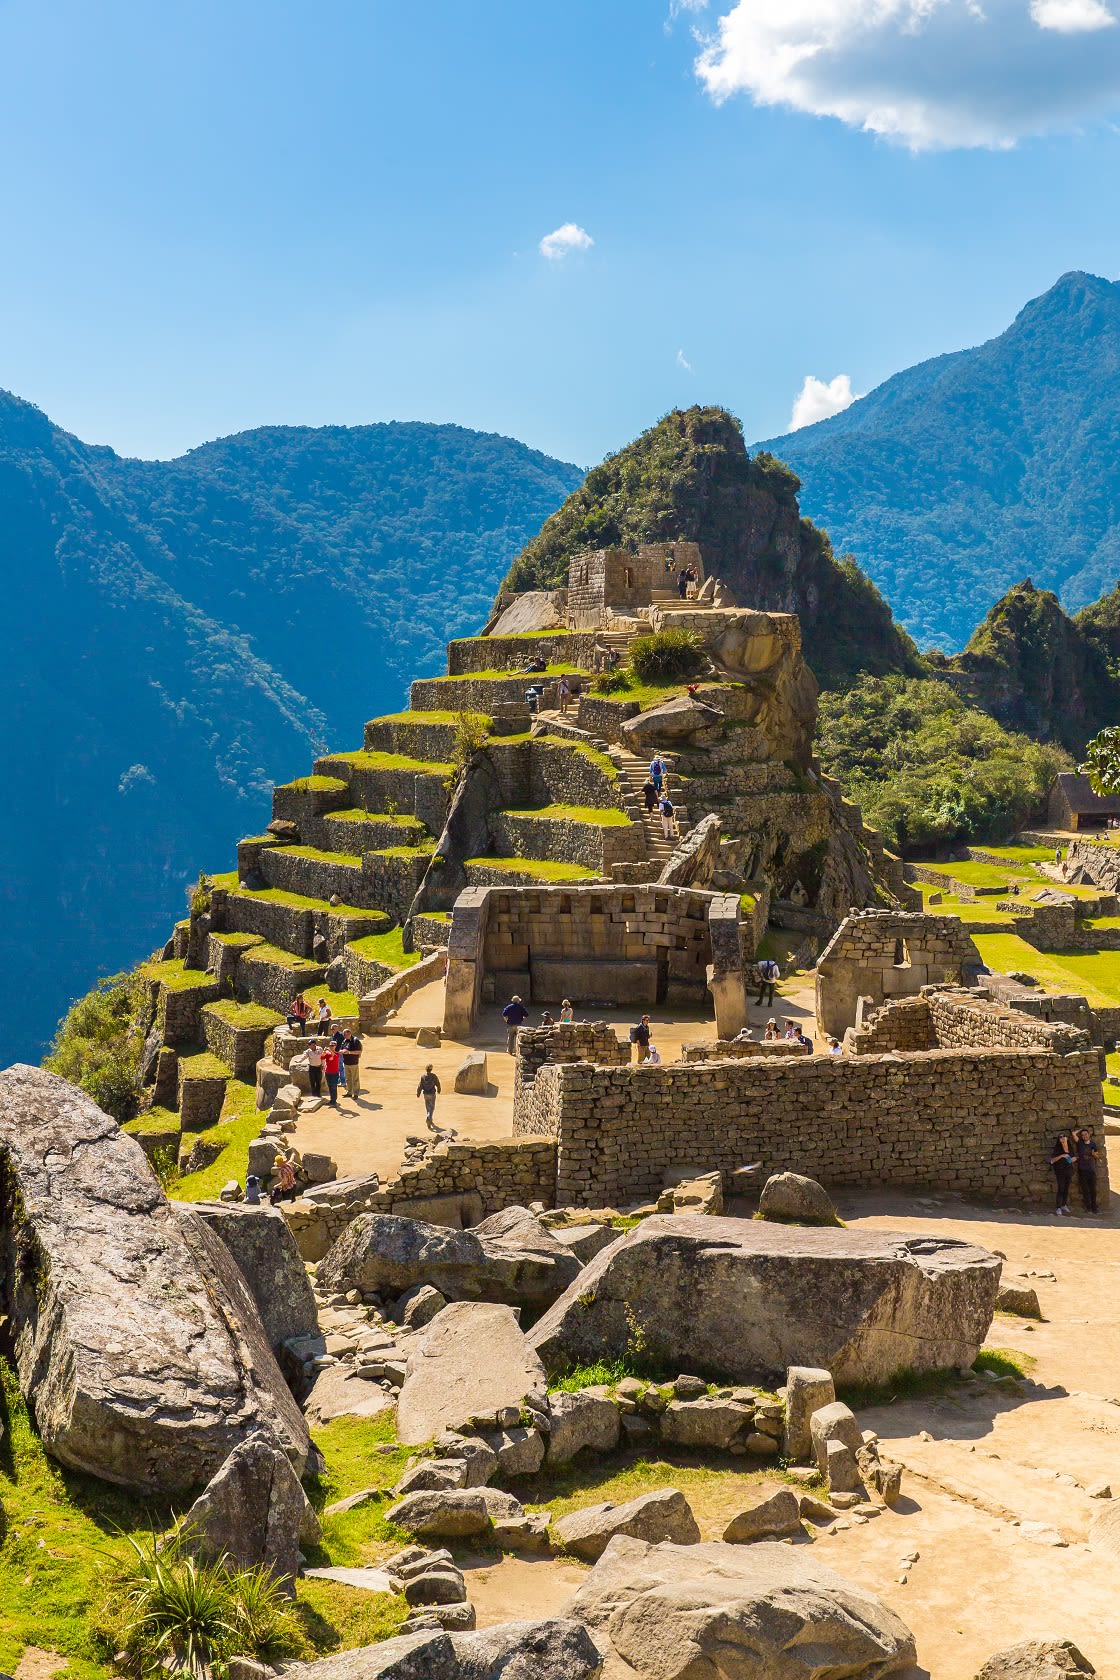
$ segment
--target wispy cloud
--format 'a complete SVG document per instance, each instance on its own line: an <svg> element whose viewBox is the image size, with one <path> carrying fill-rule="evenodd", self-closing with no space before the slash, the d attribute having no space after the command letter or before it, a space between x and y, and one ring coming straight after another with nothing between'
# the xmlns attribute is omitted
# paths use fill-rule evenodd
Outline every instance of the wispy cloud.
<svg viewBox="0 0 1120 1680"><path fill-rule="evenodd" d="M692 372L692 365L685 356L683 349L678 349L675 360L678 367L685 371Z"/></svg>
<svg viewBox="0 0 1120 1680"><path fill-rule="evenodd" d="M541 238L538 249L541 255L551 261L559 261L574 251L585 251L594 244L594 240L582 226L573 222L567 222Z"/></svg>
<svg viewBox="0 0 1120 1680"><path fill-rule="evenodd" d="M1008 147L1027 135L1077 127L1092 117L1106 118L1120 107L1120 0L735 0L705 36L695 70L716 103L743 92L760 106L780 105L817 116L827 116L916 150L953 147Z"/></svg>
<svg viewBox="0 0 1120 1680"><path fill-rule="evenodd" d="M857 394L852 391L850 375L840 374L827 383L811 375L806 377L802 387L793 404L789 430L795 431L841 412L857 400Z"/></svg>

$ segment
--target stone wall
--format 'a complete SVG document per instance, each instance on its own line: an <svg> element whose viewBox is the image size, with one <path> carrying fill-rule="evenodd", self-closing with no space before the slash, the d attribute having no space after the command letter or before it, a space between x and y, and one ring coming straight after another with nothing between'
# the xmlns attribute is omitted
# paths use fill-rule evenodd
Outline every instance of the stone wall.
<svg viewBox="0 0 1120 1680"><path fill-rule="evenodd" d="M1060 1020L1051 1022L1031 1017L975 991L928 988L918 997L890 1002L864 1016L845 1036L846 1047L852 1055L869 1055L897 1051L990 1048L1038 1048L1060 1055L1091 1048L1090 1033Z"/></svg>
<svg viewBox="0 0 1120 1680"><path fill-rule="evenodd" d="M530 762L529 805L538 807L554 803L587 807L621 808L621 793L617 772L611 764L580 750L554 744L543 737L530 742Z"/></svg>
<svg viewBox="0 0 1120 1680"><path fill-rule="evenodd" d="M718 1039L682 1045L680 1061L687 1063L702 1063L727 1060L740 1060L786 1058L812 1055L812 1049L794 1042L780 1041Z"/></svg>
<svg viewBox="0 0 1120 1680"><path fill-rule="evenodd" d="M458 731L456 723L426 720L421 712L414 717L373 719L365 724L364 743L366 750L393 753L424 762L451 762L455 755Z"/></svg>
<svg viewBox="0 0 1120 1680"><path fill-rule="evenodd" d="M531 814L500 811L491 818L490 827L492 846L499 855L579 864L606 875L615 862L635 862L645 859L645 831L639 823L601 826L574 820L538 817Z"/></svg>
<svg viewBox="0 0 1120 1680"><path fill-rule="evenodd" d="M816 1015L820 1033L840 1037L855 1024L858 1000L868 996L875 1005L891 998L918 994L926 984L960 984L970 969L978 971L983 964L968 931L957 918L890 911L856 911L846 917L818 961L816 973Z"/></svg>
<svg viewBox="0 0 1120 1680"><path fill-rule="evenodd" d="M443 975L447 955L441 950L435 950L415 965L396 972L373 990L359 999L361 1028L364 1032L371 1030L415 991Z"/></svg>
<svg viewBox="0 0 1120 1680"><path fill-rule="evenodd" d="M443 828L449 803L453 771L450 765L421 771L398 768L372 768L343 755L318 759L315 768L318 773L339 775L348 783L346 806L355 806L375 814L395 810L400 813L414 816L434 834L439 834Z"/></svg>
<svg viewBox="0 0 1120 1680"><path fill-rule="evenodd" d="M202 1006L218 1000L220 994L218 985L210 976L200 973L198 986L174 990L154 981L152 1004L163 1045L179 1046L200 1043L202 1035L200 1021Z"/></svg>
<svg viewBox="0 0 1120 1680"><path fill-rule="evenodd" d="M569 564L567 605L570 623L579 628L594 628L604 622L610 613L632 615L649 606L654 592L675 588L674 572L678 566L694 566L701 585L705 578L700 548L693 542L643 544L633 551L618 547L588 551L574 557Z"/></svg>
<svg viewBox="0 0 1120 1680"><path fill-rule="evenodd" d="M558 631L547 635L469 638L454 640L448 644L448 676L467 676L484 671L503 670L515 671L529 659L539 655L549 664L569 663L574 669L589 669L595 645L595 635ZM525 687L533 678L528 673L524 679Z"/></svg>
<svg viewBox="0 0 1120 1680"><path fill-rule="evenodd" d="M340 776L316 775L317 786L306 786L307 779L276 786L273 791L272 818L293 821L303 831L306 824L330 811L346 807L349 797L347 782Z"/></svg>
<svg viewBox="0 0 1120 1680"><path fill-rule="evenodd" d="M533 1084L533 1117L542 1134L558 1139L557 1204L616 1207L649 1200L659 1194L669 1173L682 1170L733 1172L747 1161L762 1161L762 1176L784 1169L805 1173L829 1185L941 1190L987 1202L1009 1201L1033 1207L1048 1206L1053 1192L1048 1164L1050 1139L1057 1130L1076 1124L1100 1125L1100 1088L1096 1054L1083 1051L1061 1056L1040 1049L913 1052L883 1056L756 1059L718 1063L599 1068L582 1063L546 1065Z"/></svg>
<svg viewBox="0 0 1120 1680"><path fill-rule="evenodd" d="M319 909L311 905L303 907L273 901L249 892L229 892L217 888L213 895L212 921L217 932L242 932L254 934L266 942L306 958L313 956L315 938L320 935L326 939L330 956L338 955L349 940L385 931L392 925L392 918L377 908L347 914L331 908L325 902ZM215 941L210 939L210 960L212 966ZM231 965L230 978L235 978L236 963Z"/></svg>
<svg viewBox="0 0 1120 1680"><path fill-rule="evenodd" d="M236 993L239 999L262 1004L284 1015L296 990L325 990L326 965L289 960L285 962L278 956L270 955L271 947L260 947L247 952L237 966Z"/></svg>
<svg viewBox="0 0 1120 1680"><path fill-rule="evenodd" d="M223 1017L220 1005L208 1005L201 1011L201 1023L207 1049L221 1060L231 1071L235 1079L251 1082L255 1079L256 1064L267 1052L267 1045L273 1031L272 1027L239 1027Z"/></svg>
<svg viewBox="0 0 1120 1680"><path fill-rule="evenodd" d="M231 933L213 932L208 936L207 968L213 975L221 991L229 993L233 989L238 964L242 955L248 950L265 941L261 935L248 932Z"/></svg>
<svg viewBox="0 0 1120 1680"><path fill-rule="evenodd" d="M306 855L304 848L283 847L264 850L260 860L260 872L267 886L310 898L326 901L335 895L346 904L374 908L378 907L376 899L363 899L363 867L361 858L347 859L346 854Z"/></svg>
<svg viewBox="0 0 1120 1680"><path fill-rule="evenodd" d="M576 722L580 729L609 742L622 743L622 724L639 714L641 705L636 701L626 699L624 692L617 698L604 697L589 693L580 696L576 713Z"/></svg>

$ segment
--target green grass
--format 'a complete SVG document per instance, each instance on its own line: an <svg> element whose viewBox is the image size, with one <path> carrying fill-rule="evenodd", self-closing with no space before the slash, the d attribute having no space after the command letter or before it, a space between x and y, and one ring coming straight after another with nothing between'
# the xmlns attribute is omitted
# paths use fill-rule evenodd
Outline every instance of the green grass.
<svg viewBox="0 0 1120 1680"><path fill-rule="evenodd" d="M204 1007L203 1016L208 1013L216 1016L235 1029L270 1029L284 1022L284 1016L269 1008L253 1003L246 1003L231 999L224 999Z"/></svg>
<svg viewBox="0 0 1120 1680"><path fill-rule="evenodd" d="M1091 930L1114 930L1120 928L1120 916L1108 915L1109 916L1086 917L1082 919L1084 927Z"/></svg>
<svg viewBox="0 0 1120 1680"><path fill-rule="evenodd" d="M424 825L418 818L409 814L372 813L358 807L329 812L324 820L353 823L383 824L388 823L404 828L424 829Z"/></svg>
<svg viewBox="0 0 1120 1680"><path fill-rule="evenodd" d="M339 778L321 774L313 774L305 777L296 779L285 784L279 784L276 791L313 792L345 792L347 784Z"/></svg>
<svg viewBox="0 0 1120 1680"><path fill-rule="evenodd" d="M301 910L310 910L344 918L355 917L375 918L386 914L375 909L367 909L343 903L334 906L327 899L319 899L299 894L283 889L269 887L260 889L237 889L233 895L245 901L264 902ZM337 854L323 854L332 860ZM283 848L290 851L296 848Z"/></svg>
<svg viewBox="0 0 1120 1680"><path fill-rule="evenodd" d="M179 1065L180 1077L185 1080L214 1079L220 1078L227 1080L232 1079L232 1071L214 1053L202 1052L185 1058L180 1058Z"/></svg>
<svg viewBox="0 0 1120 1680"><path fill-rule="evenodd" d="M648 1379L629 1362L623 1359L600 1361L590 1364L576 1367L550 1385L551 1390L565 1392L578 1392L592 1386L613 1386L626 1378L633 1377L644 1381Z"/></svg>
<svg viewBox="0 0 1120 1680"><path fill-rule="evenodd" d="M912 883L922 895L924 909L930 914L956 917L964 923L1000 923L1009 930L1013 927L1013 918L1007 914L997 912L995 899L967 900L959 899L945 890L922 882ZM931 906L928 901L930 894L941 892L941 902Z"/></svg>
<svg viewBox="0 0 1120 1680"><path fill-rule="evenodd" d="M140 972L146 979L158 981L170 991L186 991L202 988L211 988L215 985L214 976L208 972L195 969L186 969L180 958L141 964Z"/></svg>
<svg viewBox="0 0 1120 1680"><path fill-rule="evenodd" d="M1033 1356L1014 1349L1000 1348L984 1348L980 1352L972 1368L976 1372L988 1372L996 1376L1010 1376L1024 1379L1037 1364L1037 1359Z"/></svg>
<svg viewBox="0 0 1120 1680"><path fill-rule="evenodd" d="M262 942L262 936L248 932L223 932L209 935L225 947L234 950L243 950L258 943Z"/></svg>
<svg viewBox="0 0 1120 1680"><path fill-rule="evenodd" d="M995 844L978 846L973 848L1005 860L1013 866L1021 866L1032 865L1053 860L1054 848L1039 845L1005 844Z"/></svg>
<svg viewBox="0 0 1120 1680"><path fill-rule="evenodd" d="M322 850L314 847L298 845L278 848L284 855L297 857L311 861L360 869L362 860L360 855Z"/></svg>
<svg viewBox="0 0 1120 1680"><path fill-rule="evenodd" d="M327 991L324 995L332 1010L332 1018L339 1019L343 1017L359 1015L359 1000L356 994L350 991L343 991L335 992Z"/></svg>
<svg viewBox="0 0 1120 1680"><path fill-rule="evenodd" d="M461 676L442 676L426 680L443 683L523 679L526 685L535 684L544 679L566 675L589 679L591 674L569 663L552 663L542 672L524 672L508 669L495 669L468 673Z"/></svg>
<svg viewBox="0 0 1120 1680"><path fill-rule="evenodd" d="M944 1393L966 1381L956 1370L921 1371L903 1367L886 1383L840 1385L837 1396L854 1411ZM971 1368L974 1373L989 1372L997 1376L1025 1377L1037 1362L1032 1356L1003 1348L983 1348Z"/></svg>
<svg viewBox="0 0 1120 1680"><path fill-rule="evenodd" d="M350 948L359 955L397 969L412 967L421 960L421 952L405 952L402 945L403 929L398 926L379 934L371 935L350 942Z"/></svg>
<svg viewBox="0 0 1120 1680"><path fill-rule="evenodd" d="M176 1111L156 1106L124 1124L122 1130L133 1136L160 1136L180 1131L180 1116Z"/></svg>
<svg viewBox="0 0 1120 1680"><path fill-rule="evenodd" d="M328 755L330 761L345 762L357 770L400 770L446 778L456 773L454 765L444 762L419 760L400 754L359 749L353 752L333 754Z"/></svg>
<svg viewBox="0 0 1120 1680"><path fill-rule="evenodd" d="M308 984L317 983L324 966L295 955L281 948L264 943L247 953L242 962L255 964L259 963L290 970L295 977L306 975Z"/></svg>
<svg viewBox="0 0 1120 1680"><path fill-rule="evenodd" d="M408 710L392 714L386 714L370 720L373 723L429 724L443 726L457 726L460 718L460 712L453 710L430 709L421 711ZM483 718L487 728L492 727L493 718L480 713L475 715Z"/></svg>
<svg viewBox="0 0 1120 1680"><path fill-rule="evenodd" d="M525 875L537 880L559 882L598 879L597 872L575 864L514 858L476 857L466 860L466 867L477 866L513 874Z"/></svg>
<svg viewBox="0 0 1120 1680"><path fill-rule="evenodd" d="M380 848L371 854L380 857L413 859L432 855L435 850L436 841L432 837L428 837L416 844L384 848Z"/></svg>
<svg viewBox="0 0 1120 1680"><path fill-rule="evenodd" d="M214 1127L196 1134L203 1141L217 1141L223 1143L223 1152L209 1167L177 1179L168 1188L168 1195L175 1200L190 1202L214 1199L229 1180L236 1179L244 1186L249 1145L259 1134L264 1115L255 1107L255 1085L231 1079L227 1087L219 1122Z"/></svg>
<svg viewBox="0 0 1120 1680"><path fill-rule="evenodd" d="M211 873L208 877L211 883L212 888L222 889L228 892L236 892L240 885L240 877L237 870L223 872ZM269 836L269 840L274 840L274 836Z"/></svg>
<svg viewBox="0 0 1120 1680"><path fill-rule="evenodd" d="M750 892L744 892L740 894L740 903L741 911L744 916L748 916L752 915L757 903L757 896Z"/></svg>
<svg viewBox="0 0 1120 1680"><path fill-rule="evenodd" d="M1013 933L975 934L974 940L985 963L999 973L1022 972L1032 975L1046 990L1084 996L1090 1005L1111 1007L1120 1004L1120 952L1040 952Z"/></svg>
<svg viewBox="0 0 1120 1680"><path fill-rule="evenodd" d="M544 1468L533 1480L531 1500L526 1489L521 1495L529 1510L548 1509L556 1521L593 1503L607 1501L618 1505L648 1492L664 1488L677 1489L689 1500L725 1491L732 1476L748 1505L753 1488L772 1483L781 1470L774 1462L753 1469L751 1458L727 1458L717 1465L680 1462L686 1454L673 1455L676 1462L667 1459L649 1460L644 1458L610 1469L601 1464L576 1462L550 1471Z"/></svg>
<svg viewBox="0 0 1120 1680"><path fill-rule="evenodd" d="M509 809L504 814L514 817L537 818L568 821L603 827L630 826L631 820L624 811L611 807L587 807L572 805L553 804L533 809Z"/></svg>
<svg viewBox="0 0 1120 1680"><path fill-rule="evenodd" d="M389 1410L372 1419L339 1418L317 1432L314 1439L327 1461L327 1472L311 1491L312 1502L318 1510L364 1488L382 1489L386 1497L401 1475L414 1449L398 1445L395 1435L395 1411ZM391 1500L373 1500L344 1514L322 1518L322 1562L346 1567L374 1563L409 1541L407 1535L385 1521L384 1512ZM395 1448L386 1454L376 1450L383 1445Z"/></svg>
<svg viewBox="0 0 1120 1680"><path fill-rule="evenodd" d="M953 879L975 887L1009 887L1016 879L1020 882L1037 878L1032 871L1010 867L1006 870L991 864L969 860L957 863L931 862L922 866L934 870L948 879Z"/></svg>

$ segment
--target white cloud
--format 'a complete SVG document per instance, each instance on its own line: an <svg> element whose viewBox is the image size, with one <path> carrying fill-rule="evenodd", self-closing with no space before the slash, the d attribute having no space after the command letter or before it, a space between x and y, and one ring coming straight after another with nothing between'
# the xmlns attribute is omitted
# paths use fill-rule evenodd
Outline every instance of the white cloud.
<svg viewBox="0 0 1120 1680"><path fill-rule="evenodd" d="M696 72L715 102L745 92L760 106L780 105L817 116L827 116L918 150L939 147L1007 147L1023 136L1071 126L1120 108L1120 0L737 0L703 41Z"/></svg>
<svg viewBox="0 0 1120 1680"><path fill-rule="evenodd" d="M561 260L571 252L577 250L586 250L593 245L594 241L584 228L573 222L568 222L541 238L538 249L541 255L552 261Z"/></svg>
<svg viewBox="0 0 1120 1680"><path fill-rule="evenodd" d="M789 430L795 431L844 411L857 399L857 394L852 391L850 375L840 374L830 381L825 382L811 375L806 377L801 390L794 401Z"/></svg>
<svg viewBox="0 0 1120 1680"><path fill-rule="evenodd" d="M683 349L678 349L675 360L678 367L685 371L692 372L692 365L685 356Z"/></svg>

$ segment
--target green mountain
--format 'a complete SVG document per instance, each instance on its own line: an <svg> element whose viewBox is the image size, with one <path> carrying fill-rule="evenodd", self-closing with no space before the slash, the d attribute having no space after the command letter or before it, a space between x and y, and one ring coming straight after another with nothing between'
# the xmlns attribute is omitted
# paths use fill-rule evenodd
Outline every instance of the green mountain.
<svg viewBox="0 0 1120 1680"><path fill-rule="evenodd" d="M723 409L697 407L671 413L629 445L594 468L517 557L505 585L513 591L564 585L571 556L586 548L680 539L699 542L707 571L723 578L738 600L760 609L798 613L808 661L823 685L834 686L859 672L916 671L915 648L893 622L890 608L851 558L836 559L827 535L799 515L797 476L767 453L748 455L739 422Z"/></svg>
<svg viewBox="0 0 1120 1680"><path fill-rule="evenodd" d="M437 670L447 639L476 629L512 556L581 478L579 471L506 439L450 426L391 424L352 428L264 428L208 444L171 463L130 460L80 442L24 401L0 392L0 558L6 583L6 653L0 683L5 726L1 760L8 803L0 955L19 999L0 1024L0 1061L35 1060L67 1003L95 974L113 971L145 954L183 908L183 887L202 861L226 858L231 833L251 833L268 819L270 790L330 739L355 738L365 718L400 705L410 678Z"/></svg>
<svg viewBox="0 0 1120 1680"><path fill-rule="evenodd" d="M1004 334L976 348L945 355L899 373L837 416L759 446L788 462L803 482L802 507L842 548L854 551L914 637L950 650L964 646L980 614L1027 574L1074 611L1112 588L1120 572L1120 283L1072 272L1026 306Z"/></svg>

